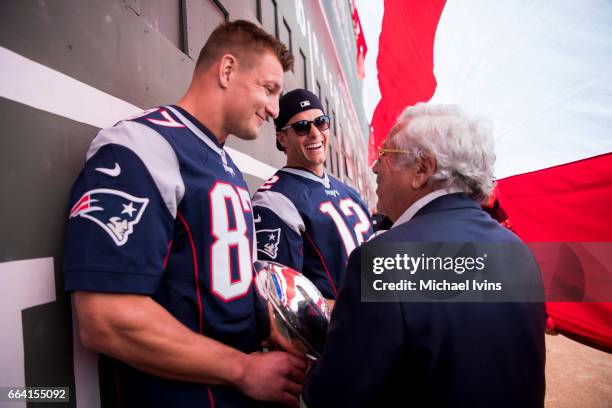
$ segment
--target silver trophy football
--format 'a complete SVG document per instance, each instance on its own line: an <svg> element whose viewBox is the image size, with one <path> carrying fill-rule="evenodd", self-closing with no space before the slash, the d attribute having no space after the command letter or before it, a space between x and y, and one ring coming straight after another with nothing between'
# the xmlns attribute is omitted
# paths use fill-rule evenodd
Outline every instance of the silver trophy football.
<svg viewBox="0 0 612 408"><path fill-rule="evenodd" d="M256 282L259 292L267 301L272 320L271 325L272 338L276 345L287 351L302 354L312 360L317 360L321 355L325 343L330 314L329 308L323 296L310 280L300 273L291 268L277 263L265 261L255 261L254 267L257 274Z"/></svg>

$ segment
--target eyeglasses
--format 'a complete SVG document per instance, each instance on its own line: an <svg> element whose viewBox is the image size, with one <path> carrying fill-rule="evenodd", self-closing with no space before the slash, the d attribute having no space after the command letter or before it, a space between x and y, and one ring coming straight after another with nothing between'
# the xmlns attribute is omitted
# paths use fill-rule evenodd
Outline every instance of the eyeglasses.
<svg viewBox="0 0 612 408"><path fill-rule="evenodd" d="M386 156L386 154L391 153L395 153L410 154L414 153L412 151L395 149L391 149L379 147L377 153L377 159L380 160L381 158Z"/></svg>
<svg viewBox="0 0 612 408"><path fill-rule="evenodd" d="M331 117L328 115L322 115L311 121L305 120L298 121L284 127L279 130L285 130L291 128L295 131L296 135L301 136L305 136L310 132L311 124L313 124L320 131L324 131L329 129L330 125Z"/></svg>

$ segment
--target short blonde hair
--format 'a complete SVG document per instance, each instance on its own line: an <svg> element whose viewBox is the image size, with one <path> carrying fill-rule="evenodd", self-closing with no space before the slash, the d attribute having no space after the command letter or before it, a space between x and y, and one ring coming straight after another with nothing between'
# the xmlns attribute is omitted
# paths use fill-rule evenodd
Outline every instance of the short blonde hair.
<svg viewBox="0 0 612 408"><path fill-rule="evenodd" d="M196 65L196 70L201 70L209 68L214 63L223 55L228 53L234 55L240 60L246 61L247 64L265 51L270 51L277 57L285 72L293 68L294 57L284 44L276 38L255 24L245 20L237 20L232 22L226 22L219 25L211 34L199 55Z"/></svg>

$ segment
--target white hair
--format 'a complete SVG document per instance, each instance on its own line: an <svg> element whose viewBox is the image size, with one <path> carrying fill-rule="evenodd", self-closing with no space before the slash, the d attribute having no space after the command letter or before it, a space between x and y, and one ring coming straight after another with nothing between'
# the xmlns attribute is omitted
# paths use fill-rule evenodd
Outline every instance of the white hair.
<svg viewBox="0 0 612 408"><path fill-rule="evenodd" d="M412 151L411 155L397 155L397 159L413 162L419 157L426 155L432 156L436 161L436 170L427 183L436 188L457 188L481 203L488 198L494 187L493 169L495 157L491 123L487 120L469 117L458 105L437 105L425 103L418 103L414 106L407 107L398 118L396 124L401 129L392 137L397 149Z"/></svg>

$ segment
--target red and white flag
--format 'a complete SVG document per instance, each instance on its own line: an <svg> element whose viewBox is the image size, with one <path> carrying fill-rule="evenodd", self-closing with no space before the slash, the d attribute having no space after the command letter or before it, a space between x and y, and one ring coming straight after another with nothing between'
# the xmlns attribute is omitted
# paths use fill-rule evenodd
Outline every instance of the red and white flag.
<svg viewBox="0 0 612 408"><path fill-rule="evenodd" d="M364 105L370 120L369 162L373 162L377 148L383 141L399 113L407 106L422 101L460 104L470 112L488 117L495 125L497 195L517 234L529 242L612 242L612 24L612 3L603 0L506 2L482 0L387 0L378 2L355 0L359 13L369 17L361 22L369 49L365 60ZM547 303L550 326L596 346L612 350L612 303L565 303Z"/></svg>
<svg viewBox="0 0 612 408"><path fill-rule="evenodd" d="M364 80L365 74L364 62L367 51L367 47L357 8L353 6L353 16L352 14L353 26L356 43L356 61L357 73L360 78Z"/></svg>

